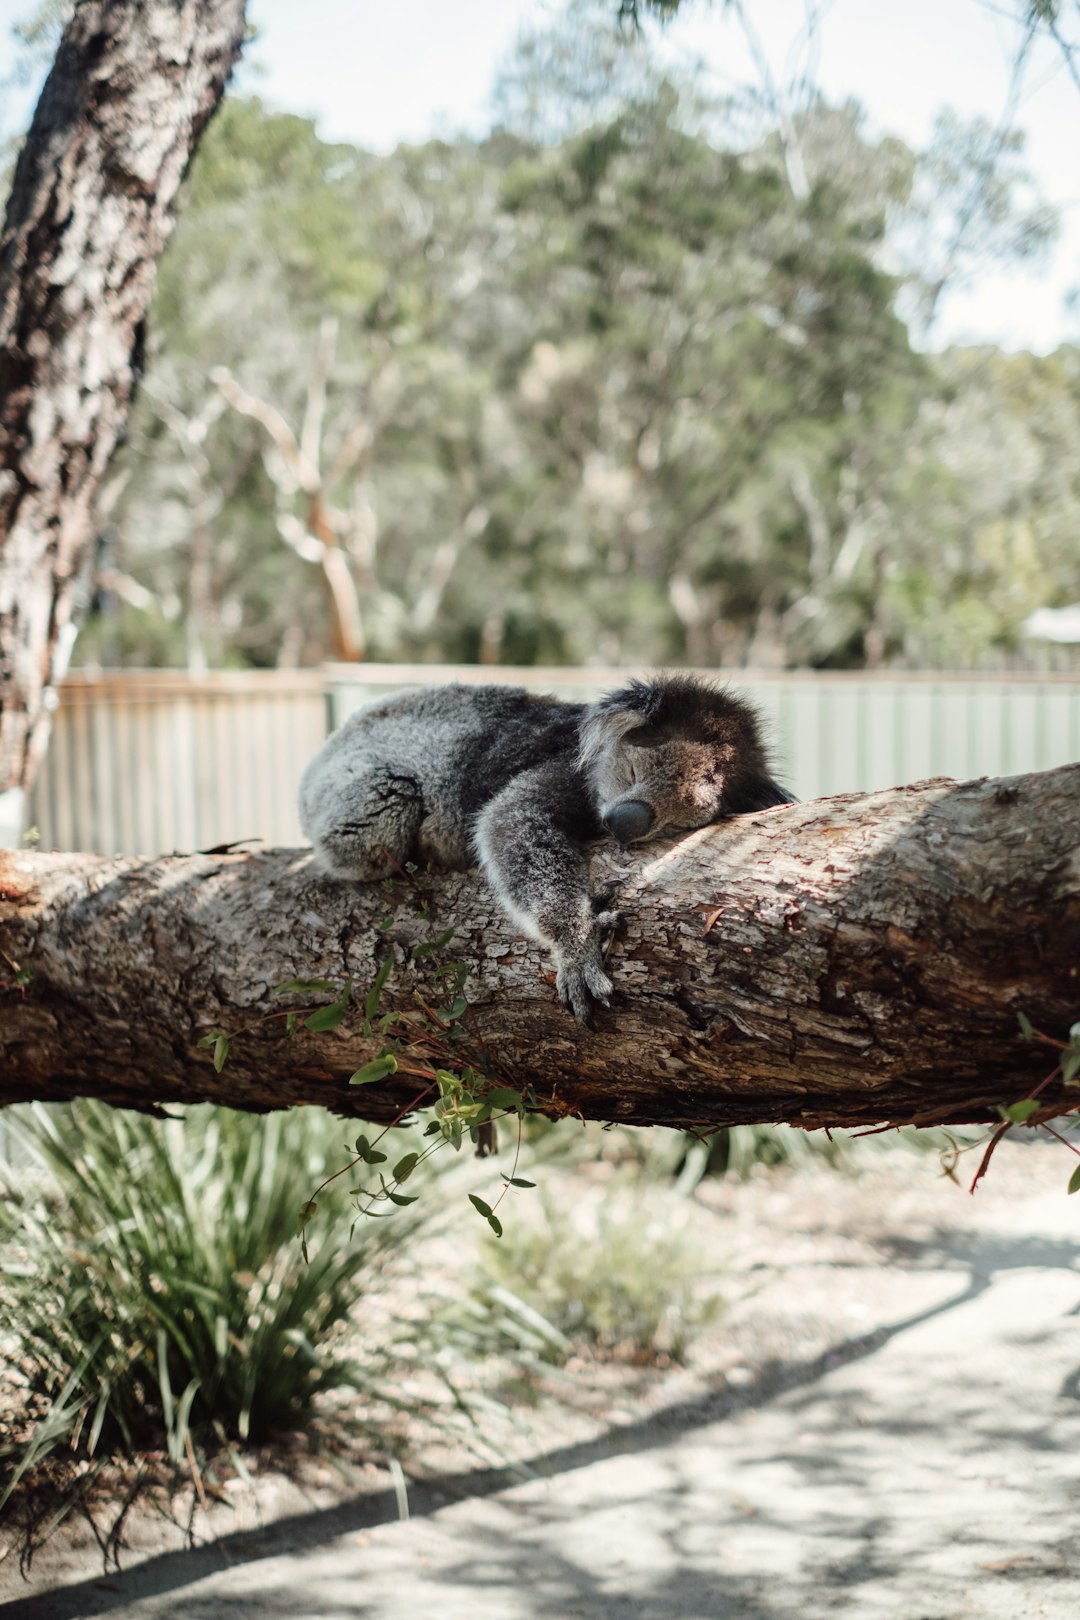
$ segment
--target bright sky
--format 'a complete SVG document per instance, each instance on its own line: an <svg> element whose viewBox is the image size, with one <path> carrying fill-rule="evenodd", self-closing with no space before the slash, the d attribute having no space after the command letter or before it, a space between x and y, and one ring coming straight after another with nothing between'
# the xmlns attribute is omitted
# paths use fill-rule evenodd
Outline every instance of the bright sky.
<svg viewBox="0 0 1080 1620"><path fill-rule="evenodd" d="M437 133L483 131L494 70L522 25L543 10L535 0L253 0L248 11L260 33L239 83L278 107L315 116L322 135L382 150ZM813 72L828 99L856 97L869 111L873 131L897 133L916 147L927 143L935 113L945 105L997 121L1007 105L1017 38L1006 0L743 0L776 76L783 81L799 51L808 10L820 17ZM1013 118L1029 134L1026 158L1046 199L1062 210L1062 239L1048 268L982 277L973 292L954 296L934 334L934 342L990 340L1009 348L1051 349L1064 339L1080 340L1080 315L1065 308L1065 297L1080 281L1080 90L1054 49L1032 53ZM705 59L716 89L759 76L736 21L719 0L684 0L684 13L667 32L667 49ZM30 9L30 0L0 0L2 29ZM0 35L0 71L6 42Z"/></svg>

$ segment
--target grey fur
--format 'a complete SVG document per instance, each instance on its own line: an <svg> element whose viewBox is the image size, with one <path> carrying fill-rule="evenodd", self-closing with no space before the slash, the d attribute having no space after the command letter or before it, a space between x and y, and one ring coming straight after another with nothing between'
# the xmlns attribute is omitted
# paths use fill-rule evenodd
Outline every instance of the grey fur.
<svg viewBox="0 0 1080 1620"><path fill-rule="evenodd" d="M300 791L300 821L326 871L358 882L377 878L409 859L453 870L480 865L511 922L553 952L560 1002L586 1022L596 1001L608 1006L612 985L603 968L602 949L618 917L608 907L609 893L589 894L587 849L608 835L633 843L791 801L768 772L756 714L744 701L695 677L673 676L632 683L591 705L566 703L517 688L454 684L395 694L361 709L331 736L304 773Z"/></svg>

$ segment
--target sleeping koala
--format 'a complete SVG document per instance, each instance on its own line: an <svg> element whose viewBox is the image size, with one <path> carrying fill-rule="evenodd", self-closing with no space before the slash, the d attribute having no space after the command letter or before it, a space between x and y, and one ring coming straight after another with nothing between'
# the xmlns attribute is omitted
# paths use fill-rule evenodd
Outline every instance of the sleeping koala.
<svg viewBox="0 0 1080 1620"><path fill-rule="evenodd" d="M769 775L755 711L743 701L695 677L678 675L633 682L592 704L569 703L512 687L453 684L394 694L361 709L332 734L303 775L300 791L301 824L325 870L342 879L363 881L386 876L389 862L427 861L444 870L481 866L505 913L522 932L552 950L559 998L581 1021L588 1021L594 1001L608 1005L612 985L602 966L602 946L618 915L606 909L611 890L589 894L587 848L609 834L624 846L698 827L729 817L794 801Z"/></svg>

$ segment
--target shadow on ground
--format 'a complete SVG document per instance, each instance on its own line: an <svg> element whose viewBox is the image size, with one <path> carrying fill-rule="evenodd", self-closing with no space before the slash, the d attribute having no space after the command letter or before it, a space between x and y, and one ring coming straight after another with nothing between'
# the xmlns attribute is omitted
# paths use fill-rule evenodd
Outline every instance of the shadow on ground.
<svg viewBox="0 0 1080 1620"><path fill-rule="evenodd" d="M4 1620L68 1620L120 1612L166 1620L290 1616L389 1618L385 1591L409 1613L401 1580L425 1583L442 1619L601 1620L691 1620L898 1616L927 1620L969 1612L946 1583L958 1563L992 1585L999 1607L980 1601L973 1615L1067 1614L1068 1608L1018 1606L1009 1589L1020 1582L1026 1595L1070 1577L1069 1477L1075 1505L1080 1376L1062 1322L1080 1311L1070 1279L1080 1276L1080 1245L1064 1238L941 1230L927 1237L886 1239L889 1269L961 1284L947 1296L868 1332L838 1340L814 1358L764 1364L747 1386L718 1388L588 1441L536 1454L525 1471L471 1470L412 1485L409 1525L399 1524L394 1493L365 1494L333 1508L280 1520L264 1530L227 1535L210 1546L156 1556L128 1571L0 1605ZM918 1610L882 1600L915 1558L931 1593L937 1570L946 1584ZM1045 1480L1033 1535L1007 1529L1026 1501L1025 1471L1038 1468Z"/></svg>

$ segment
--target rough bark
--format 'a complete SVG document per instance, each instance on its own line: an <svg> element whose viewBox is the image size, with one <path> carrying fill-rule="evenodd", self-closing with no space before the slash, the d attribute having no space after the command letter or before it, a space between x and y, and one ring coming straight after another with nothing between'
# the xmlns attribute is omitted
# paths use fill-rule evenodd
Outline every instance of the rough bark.
<svg viewBox="0 0 1080 1620"><path fill-rule="evenodd" d="M62 41L16 169L0 250L0 795L26 790L47 738L52 692L73 635L73 599L93 533L93 500L125 421L131 400L156 264L171 229L174 198L187 165L239 53L244 27L244 0L80 0Z"/></svg>
<svg viewBox="0 0 1080 1620"><path fill-rule="evenodd" d="M1031 776L963 784L940 780L876 794L831 798L742 819L620 861L627 922L610 955L616 996L587 1031L556 1006L544 953L514 936L477 874L425 876L379 885L338 885L320 876L302 850L129 859L13 854L0 858L0 933L7 979L0 997L0 1102L91 1095L136 1108L207 1099L250 1110L316 1102L341 1112L387 1119L423 1090L432 1065L473 1064L498 1083L532 1087L547 1113L689 1127L781 1119L807 1126L973 1120L1025 1095L1054 1068L1053 1055L1018 1038L1018 1011L1051 1036L1066 1036L1080 1006L1080 765ZM347 1078L388 1044L361 1029L363 992L387 957L395 963L379 1010L395 1009L411 1033L398 1050L403 1070L382 1085L350 1089ZM284 1014L334 997L274 997L274 988L293 976L355 980L356 1010L333 1032L286 1034ZM449 955L470 965L460 1044L432 1034L426 1012L445 1001L436 966ZM230 1055L219 1075L198 1039L217 1027L231 1033ZM1080 1092L1062 1089L1059 1076L1041 1095L1053 1112L1080 1103ZM412 948L454 926L453 944L410 961ZM616 861L601 853L597 876Z"/></svg>

